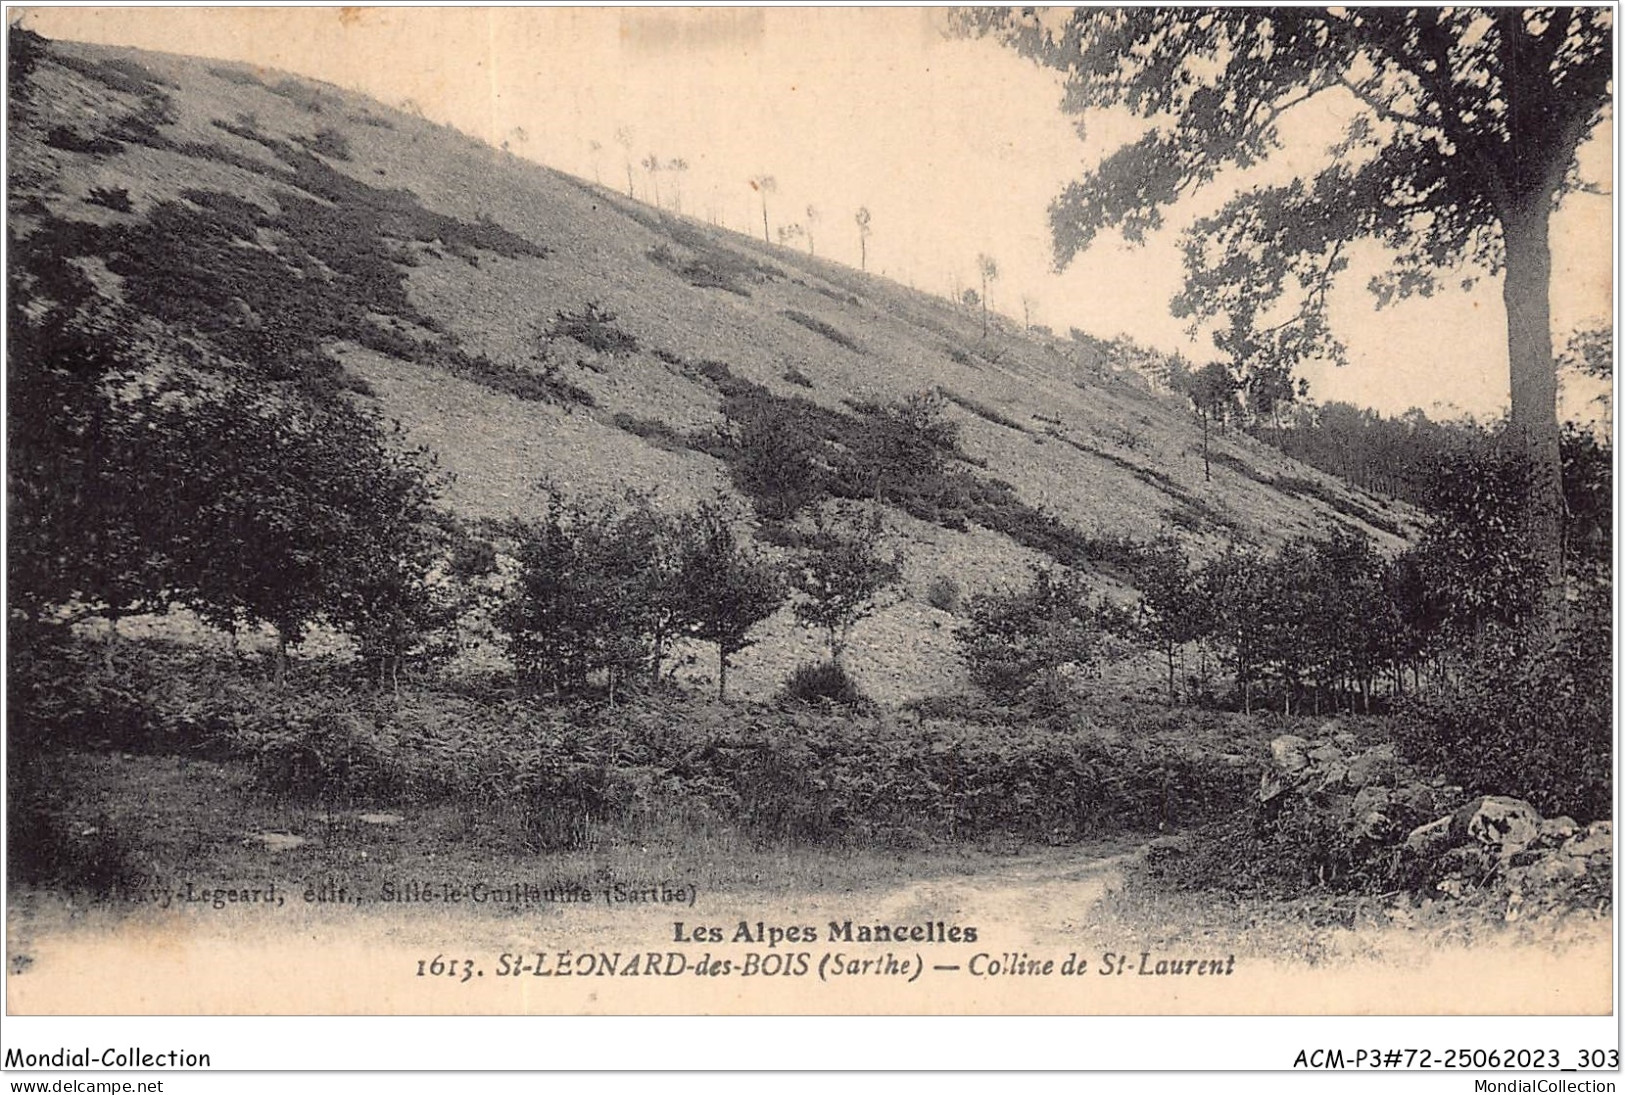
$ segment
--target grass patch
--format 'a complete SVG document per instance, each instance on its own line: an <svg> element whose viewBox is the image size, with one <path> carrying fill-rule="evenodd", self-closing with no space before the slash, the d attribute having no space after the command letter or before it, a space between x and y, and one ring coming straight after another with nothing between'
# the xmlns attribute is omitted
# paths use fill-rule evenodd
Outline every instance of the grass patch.
<svg viewBox="0 0 1625 1095"><path fill-rule="evenodd" d="M559 311L545 332L545 339L568 338L589 349L613 357L628 356L639 351L639 341L634 335L621 329L617 323L617 315L589 300L579 312Z"/></svg>
<svg viewBox="0 0 1625 1095"><path fill-rule="evenodd" d="M1319 482L1299 477L1277 476L1265 482L1287 495L1312 497L1344 516L1350 517L1394 536L1405 536L1405 531L1398 523L1369 508L1344 497Z"/></svg>
<svg viewBox="0 0 1625 1095"><path fill-rule="evenodd" d="M824 321L796 310L784 310L781 314L792 321L822 336L832 342L856 353L863 353L862 348L854 339Z"/></svg>
<svg viewBox="0 0 1625 1095"><path fill-rule="evenodd" d="M992 423L1023 433L1028 432L1026 427L986 404L946 388L938 388L942 395L948 400L974 415Z"/></svg>
<svg viewBox="0 0 1625 1095"><path fill-rule="evenodd" d="M454 349L436 359L441 366L456 376L523 401L548 403L563 406L595 407L596 401L589 391L563 378L557 365L552 363L542 373L497 363L482 353L471 355L459 349Z"/></svg>
<svg viewBox="0 0 1625 1095"><path fill-rule="evenodd" d="M692 447L689 439L679 431L661 420L619 412L611 418L612 424L622 430L644 439L656 447L669 451L686 451Z"/></svg>
<svg viewBox="0 0 1625 1095"><path fill-rule="evenodd" d="M68 126L58 125L49 130L44 141L46 145L63 151L98 156L112 155L124 151L122 142L97 135L86 135Z"/></svg>

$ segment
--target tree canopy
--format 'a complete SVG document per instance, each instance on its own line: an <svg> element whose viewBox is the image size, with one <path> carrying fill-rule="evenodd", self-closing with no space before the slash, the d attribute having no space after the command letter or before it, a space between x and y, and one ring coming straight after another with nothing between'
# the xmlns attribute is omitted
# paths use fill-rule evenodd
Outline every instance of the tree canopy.
<svg viewBox="0 0 1625 1095"><path fill-rule="evenodd" d="M994 33L1028 57L1065 73L1063 109L1075 114L1125 107L1148 122L1143 136L1108 155L1056 199L1050 210L1057 261L1064 266L1107 228L1137 243L1163 224L1163 210L1233 169L1253 167L1282 150L1281 118L1314 98L1339 96L1349 119L1317 173L1243 190L1193 226L1183 243L1187 285L1172 305L1176 314L1216 323L1215 343L1244 367L1343 356L1325 310L1328 288L1348 264L1348 245L1364 238L1386 245L1390 267L1370 284L1379 301L1431 293L1446 279L1469 284L1484 274L1501 276L1507 312L1512 420L1536 469L1527 509L1528 531L1548 563L1548 589L1561 588L1561 524L1556 387L1550 320L1549 217L1558 199L1581 187L1575 152L1611 109L1612 11L1608 8L1267 8L1085 8L1057 18L1029 9L976 10L961 16L970 31Z"/></svg>

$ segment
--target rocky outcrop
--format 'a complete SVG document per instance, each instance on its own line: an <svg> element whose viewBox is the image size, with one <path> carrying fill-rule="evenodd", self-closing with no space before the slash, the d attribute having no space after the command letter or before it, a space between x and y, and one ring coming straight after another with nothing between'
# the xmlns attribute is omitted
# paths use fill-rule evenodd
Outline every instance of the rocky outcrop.
<svg viewBox="0 0 1625 1095"><path fill-rule="evenodd" d="M1467 796L1462 789L1407 765L1391 743L1364 748L1334 721L1317 740L1284 734L1270 743L1270 762L1260 782L1259 807L1265 819L1279 817L1285 809L1312 811L1321 825L1337 827L1348 848L1368 862L1384 856L1392 863L1395 879L1452 899L1491 891L1503 899L1508 920L1605 905L1611 892L1612 824L1605 820L1582 826L1569 817L1544 818L1530 802L1504 795Z"/></svg>

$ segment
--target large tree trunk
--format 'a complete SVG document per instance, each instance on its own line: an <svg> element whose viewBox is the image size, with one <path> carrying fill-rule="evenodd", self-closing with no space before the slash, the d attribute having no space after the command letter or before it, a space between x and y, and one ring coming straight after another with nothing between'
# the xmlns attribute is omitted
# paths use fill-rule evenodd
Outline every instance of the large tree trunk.
<svg viewBox="0 0 1625 1095"><path fill-rule="evenodd" d="M1542 563L1544 589L1543 606L1549 616L1561 609L1564 588L1563 505L1559 432L1556 410L1557 385L1552 345L1549 296L1551 268L1548 234L1550 195L1541 193L1529 200L1523 210L1503 216L1505 259L1503 296L1507 317L1511 402L1510 424L1516 438L1524 447L1533 466L1531 488L1524 518L1524 535Z"/></svg>

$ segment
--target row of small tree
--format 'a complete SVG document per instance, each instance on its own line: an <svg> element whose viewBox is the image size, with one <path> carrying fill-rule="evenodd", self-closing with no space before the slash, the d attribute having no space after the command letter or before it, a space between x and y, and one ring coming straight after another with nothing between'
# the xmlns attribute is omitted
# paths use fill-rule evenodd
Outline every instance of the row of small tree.
<svg viewBox="0 0 1625 1095"><path fill-rule="evenodd" d="M428 455L405 446L397 428L342 397L318 398L291 386L248 386L196 348L163 343L124 311L89 307L90 293L72 269L49 258L14 268L8 313L10 416L8 591L14 621L39 627L94 615L109 621L184 606L226 632L269 624L277 632L279 655L318 621L348 633L379 673L395 673L456 610L449 586L435 579L437 569L457 545L448 523L433 513L436 483Z"/></svg>
<svg viewBox="0 0 1625 1095"><path fill-rule="evenodd" d="M667 158L653 151L637 159L633 151L636 138L631 127L617 128L615 140L624 150L628 198L635 198L634 161L647 175L655 207L664 208L659 182L660 175L665 174L672 178L672 209L679 215L683 215L683 196L682 181L691 166L683 157ZM780 244L787 247L804 240L810 255L816 255L816 233L824 215L815 204L807 204L804 219L779 225L777 231ZM760 200L764 242L771 243L768 197L778 190L777 178L769 173L751 176L746 182ZM861 207L853 214L860 244L860 269L867 269L867 243L872 231L872 217L867 207ZM591 154L595 182L602 183L598 157L605 147L597 139L588 142Z"/></svg>
<svg viewBox="0 0 1625 1095"><path fill-rule="evenodd" d="M657 678L677 638L717 644L719 690L725 690L730 658L748 645L750 630L796 594L795 617L822 634L837 666L855 623L876 608L879 591L899 578L899 559L881 555L876 515L817 516L790 563L776 563L740 539L733 513L720 503L669 516L637 494L613 503L551 501L542 518L505 527L517 578L505 592L495 546L435 507L441 485L427 452L407 446L398 427L342 393L246 376L235 362L165 336L127 309L99 301L80 268L36 248L15 264L10 277L8 378L11 392L8 592L16 636L40 635L89 616L110 622L184 607L227 634L269 626L277 636L276 674L283 675L287 650L318 624L349 636L381 684L408 664L429 667L452 652L474 605L502 597L496 615L521 678L561 694L603 680L613 692L636 680ZM610 316L589 311L585 317L559 316L558 333L589 342L618 333Z"/></svg>
<svg viewBox="0 0 1625 1095"><path fill-rule="evenodd" d="M1064 689L1068 668L1090 666L1102 656L1107 636L1116 636L1162 658L1170 703L1180 696L1179 668L1193 652L1203 667L1212 662L1234 681L1236 702L1249 711L1261 689L1278 697L1285 711L1341 703L1369 710L1374 692L1421 687L1423 672L1489 629L1512 634L1538 618L1540 562L1517 532L1516 515L1528 485L1528 465L1515 452L1491 450L1438 472L1437 515L1416 546L1389 558L1366 537L1347 530L1289 541L1273 554L1235 545L1196 565L1178 540L1163 538L1133 550L1129 578L1141 595L1131 609L1094 596L1080 577L1066 570L1038 571L1026 588L972 599L969 623L957 632L973 681L996 700L1015 702ZM1583 584L1606 583L1606 576L1577 571Z"/></svg>
<svg viewBox="0 0 1625 1095"><path fill-rule="evenodd" d="M824 635L832 663L839 665L854 625L878 607L877 595L900 577L900 560L879 551L879 525L872 516L831 524L821 516L790 562L777 562L739 537L735 512L719 500L676 514L660 512L647 495L632 492L613 502L569 501L554 492L540 520L512 522L505 531L514 541L518 580L496 616L521 682L560 695L578 692L601 680L611 698L637 682L659 682L676 640L688 638L716 645L718 696L725 696L731 657L753 644L749 633L797 593L793 611L798 621Z"/></svg>

